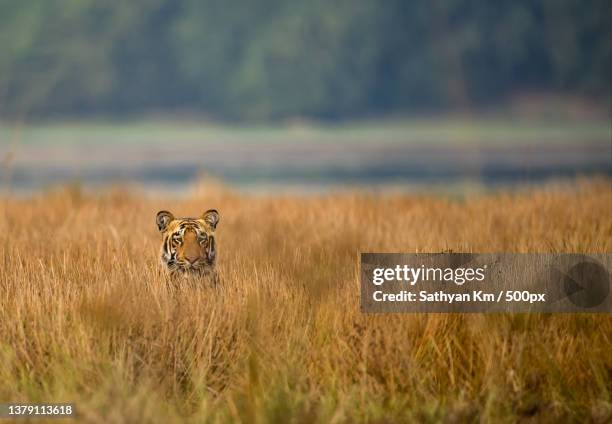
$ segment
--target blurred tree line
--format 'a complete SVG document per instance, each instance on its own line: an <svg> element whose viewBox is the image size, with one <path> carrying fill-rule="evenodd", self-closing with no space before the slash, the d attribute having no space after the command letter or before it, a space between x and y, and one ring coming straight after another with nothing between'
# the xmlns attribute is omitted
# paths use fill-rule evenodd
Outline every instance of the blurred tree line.
<svg viewBox="0 0 612 424"><path fill-rule="evenodd" d="M0 116L29 115L43 117L103 114L116 116L153 110L193 111L224 119L271 119L299 116L330 119L399 112L442 110L499 103L515 92L536 90L583 94L603 98L609 95L612 66L612 26L609 0L411 0L246 0L238 2L219 0L150 0L124 1L74 0L0 0Z"/></svg>

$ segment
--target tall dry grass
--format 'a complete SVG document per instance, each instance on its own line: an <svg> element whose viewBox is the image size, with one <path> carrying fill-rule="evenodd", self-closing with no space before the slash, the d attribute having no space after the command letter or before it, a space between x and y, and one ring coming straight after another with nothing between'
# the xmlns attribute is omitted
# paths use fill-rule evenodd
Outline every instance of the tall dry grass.
<svg viewBox="0 0 612 424"><path fill-rule="evenodd" d="M5 198L0 204L0 400L16 402L74 402L81 422L317 422L458 422L480 420L487 422L540 421L607 421L612 415L612 319L605 315L365 315L360 312L357 260L359 251L400 252L476 251L481 252L612 252L612 185L606 180L579 183L570 189L487 195L458 199L410 195L340 194L308 197L239 195L228 190L205 186L188 199L170 200L117 190L92 196L70 187L25 199ZM220 270L224 283L219 289L169 289L157 263L159 239L153 220L158 209L171 209L176 215L193 216L213 206L219 209L222 217L217 233Z"/></svg>

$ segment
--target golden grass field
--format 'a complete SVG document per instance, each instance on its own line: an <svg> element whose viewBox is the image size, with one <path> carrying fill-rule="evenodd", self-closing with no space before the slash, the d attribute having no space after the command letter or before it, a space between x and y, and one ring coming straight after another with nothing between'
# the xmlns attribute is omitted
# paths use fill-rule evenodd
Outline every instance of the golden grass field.
<svg viewBox="0 0 612 424"><path fill-rule="evenodd" d="M139 423L196 422L392 423L399 422L609 422L612 417L612 317L603 314L515 315L410 314L364 315L359 310L358 252L437 252L449 249L460 252L612 252L612 183L604 179L577 182L569 187L546 187L516 192L455 197L427 195L349 193L302 196L243 195L217 185L203 184L189 198L163 198L120 189L90 195L73 186L24 198L6 196L0 200L0 397L2 402L73 402L81 422ZM222 288L170 288L158 266L159 234L154 224L157 210L167 208L179 216L194 216L213 206L222 214L217 232L218 264L223 282Z"/></svg>

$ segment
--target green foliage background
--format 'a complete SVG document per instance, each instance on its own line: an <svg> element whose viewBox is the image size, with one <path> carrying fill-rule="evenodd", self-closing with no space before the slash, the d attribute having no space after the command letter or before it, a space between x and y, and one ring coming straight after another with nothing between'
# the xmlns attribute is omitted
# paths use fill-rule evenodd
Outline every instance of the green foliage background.
<svg viewBox="0 0 612 424"><path fill-rule="evenodd" d="M0 116L66 116L101 115L117 116L154 110L189 111L224 119L272 119L299 116L331 119L404 112L440 111L474 105L484 106L500 102L516 91L539 91L581 94L603 99L609 96L612 71L612 8L607 0L507 0L491 1L457 0L432 1L422 0L250 0L235 2L220 0L143 0L133 1L63 0L0 0Z"/></svg>

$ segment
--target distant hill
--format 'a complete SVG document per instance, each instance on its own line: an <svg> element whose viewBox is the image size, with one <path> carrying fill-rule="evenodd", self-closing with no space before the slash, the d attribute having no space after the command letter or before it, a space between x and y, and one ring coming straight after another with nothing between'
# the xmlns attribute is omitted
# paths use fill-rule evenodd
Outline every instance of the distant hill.
<svg viewBox="0 0 612 424"><path fill-rule="evenodd" d="M499 103L511 95L523 92L549 92L582 95L609 101L612 66L612 32L610 3L605 0L426 1L384 0L256 0L232 3L220 0L144 0L124 2L99 2L92 0L0 1L0 117L124 116L153 110L197 112L218 119L264 120L293 117L336 119L404 112L447 111Z"/></svg>

